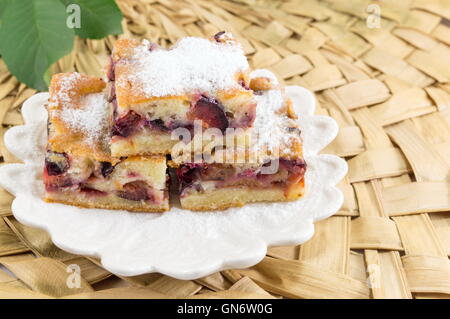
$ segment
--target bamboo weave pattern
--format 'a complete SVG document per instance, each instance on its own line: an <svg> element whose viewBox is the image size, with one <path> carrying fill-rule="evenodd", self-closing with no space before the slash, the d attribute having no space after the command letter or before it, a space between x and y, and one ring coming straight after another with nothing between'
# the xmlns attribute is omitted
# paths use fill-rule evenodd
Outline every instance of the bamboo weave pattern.
<svg viewBox="0 0 450 319"><path fill-rule="evenodd" d="M180 281L157 273L128 278L118 277L105 271L95 259L70 254L55 247L45 232L22 225L10 213L11 195L0 189L0 261L15 277L0 269L0 297L47 298L57 297L72 298L398 298L448 298L450 294L450 97L450 2L443 0L370 1L366 0L300 0L274 1L242 0L238 1L202 0L117 0L124 15L122 37L145 38L166 47L184 35L207 37L221 30L232 31L243 45L252 67L269 69L287 84L301 85L315 92L318 104L317 113L332 116L340 126L339 136L324 152L346 157L350 171L340 186L345 196L344 205L336 215L317 223L313 239L298 247L272 247L263 261L250 269L223 271L195 281ZM3 136L8 127L22 124L21 103L36 92L15 80L0 59L0 141L0 156L5 163L18 161L3 146ZM100 40L77 40L72 54L63 58L52 67L52 72L76 71L101 76L116 36ZM82 273L78 288L69 288L67 265L78 265ZM379 9L380 20L372 13Z"/></svg>

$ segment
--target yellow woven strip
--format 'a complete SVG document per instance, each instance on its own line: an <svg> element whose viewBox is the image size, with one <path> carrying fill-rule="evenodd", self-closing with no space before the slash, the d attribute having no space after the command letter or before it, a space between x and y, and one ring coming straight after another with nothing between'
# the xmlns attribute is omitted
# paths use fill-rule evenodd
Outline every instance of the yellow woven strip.
<svg viewBox="0 0 450 319"><path fill-rule="evenodd" d="M299 260L326 270L344 274L347 273L348 266L350 230L349 226L349 217L334 216L324 220L323 220L315 224L315 233L312 239L301 246L299 257Z"/></svg>
<svg viewBox="0 0 450 319"><path fill-rule="evenodd" d="M392 221L386 218L371 216L364 216L356 219L352 221L351 230L351 249L378 249L399 250L403 250L402 244L398 234L395 222Z"/></svg>
<svg viewBox="0 0 450 319"><path fill-rule="evenodd" d="M225 290L231 287L232 283L225 277L219 272L218 272L211 275L195 280L195 282L201 285L205 286L214 291L218 291Z"/></svg>
<svg viewBox="0 0 450 319"><path fill-rule="evenodd" d="M349 167L349 178L351 182L367 181L371 179L378 178L401 175L409 171L409 166L403 155L398 148L391 147L389 148L376 149L364 151L348 161Z"/></svg>
<svg viewBox="0 0 450 319"><path fill-rule="evenodd" d="M438 152L434 148L431 144L427 143L418 133L417 128L413 125L411 121L406 121L390 126L386 130L394 140L401 148L403 152L410 162L417 181L441 181L450 180L450 167Z"/></svg>
<svg viewBox="0 0 450 319"><path fill-rule="evenodd" d="M27 246L17 238L12 230L6 224L3 219L0 219L0 256L4 256L9 255L16 254L28 251Z"/></svg>
<svg viewBox="0 0 450 319"><path fill-rule="evenodd" d="M390 187L386 187L382 189L383 197L383 204L386 211L390 216L413 214L424 212L437 212L450 210L450 199L449 195L450 189L450 182L415 182L413 183L402 184ZM408 193L408 197L404 196Z"/></svg>
<svg viewBox="0 0 450 319"><path fill-rule="evenodd" d="M16 261L10 261L0 258L0 263L4 265L29 287L34 291L43 294L55 297L59 297L79 293L93 291L92 287L81 276L79 279L79 287L68 285L68 273L65 265L62 263L53 259L43 257L41 258Z"/></svg>
<svg viewBox="0 0 450 319"><path fill-rule="evenodd" d="M275 298L270 294L268 293L251 280L249 277L244 277L238 281L234 284L232 285L228 291L235 291L251 293L259 294L264 295L268 298Z"/></svg>
<svg viewBox="0 0 450 319"><path fill-rule="evenodd" d="M22 224L17 221L12 217L7 217L5 220L9 226L20 239L29 247L31 251L38 256L41 256L59 259L66 259L75 257L74 255L61 250L53 244L49 235L44 231L40 229L30 227Z"/></svg>
<svg viewBox="0 0 450 319"><path fill-rule="evenodd" d="M377 122L384 126L402 121L406 119L430 113L436 111L436 107L432 105L431 101L424 90L419 88L411 88L395 94L388 100L371 108L371 112Z"/></svg>
<svg viewBox="0 0 450 319"><path fill-rule="evenodd" d="M289 260L298 259L299 253L299 246L276 246L274 247L270 247L267 252L267 255L273 257L281 259L285 259Z"/></svg>
<svg viewBox="0 0 450 319"><path fill-rule="evenodd" d="M447 256L436 233L428 215L429 214L417 214L419 215L405 216L401 216L393 218L397 225L406 254L411 255L422 255L446 257Z"/></svg>
<svg viewBox="0 0 450 319"><path fill-rule="evenodd" d="M249 269L237 271L251 278L264 289L287 297L296 298L369 298L369 289L366 284L350 277L346 275L320 269L315 265L304 262L281 260L274 259L267 257L260 263Z"/></svg>
<svg viewBox="0 0 450 319"><path fill-rule="evenodd" d="M0 189L0 217L7 216L11 214L11 204L14 197L5 190L1 188Z"/></svg>
<svg viewBox="0 0 450 319"><path fill-rule="evenodd" d="M365 250L365 258L369 275L368 281L374 298L379 299L393 298L398 299L412 298L405 272L404 272L398 252L390 251Z"/></svg>
<svg viewBox="0 0 450 319"><path fill-rule="evenodd" d="M450 263L447 257L446 257L415 255L410 255L402 257L402 259L410 287L412 292L426 292L450 294Z"/></svg>
<svg viewBox="0 0 450 319"><path fill-rule="evenodd" d="M430 215L431 220L435 230L440 240L444 247L443 247L448 256L450 256L450 230L449 232L450 226L450 212L445 212L447 213L434 214Z"/></svg>
<svg viewBox="0 0 450 319"><path fill-rule="evenodd" d="M450 4L444 0L387 1L349 0L250 0L228 1L219 0L157 1L117 0L124 14L122 38L146 38L166 48L185 35L206 37L225 29L236 34L253 68L267 68L276 72L282 83L303 86L316 92L317 114L333 116L340 128L337 138L324 152L344 156L349 164L349 174L339 185L344 195L344 204L335 217L317 224L315 238L302 246L271 247L261 264L246 270L228 270L194 281L178 281L159 274L149 274L131 277L117 277L102 268L98 260L68 254L55 247L44 232L20 225L10 214L11 195L0 189L0 216L9 218L0 221L0 255L9 255L1 258L20 279L15 279L0 270L0 297L48 298L48 294L79 298L160 298L167 297L222 298L264 298L272 295L295 298L357 297L362 298L444 298L450 296L448 266L450 223L449 181L450 151L450 70L447 62L450 49L450 27L443 23L443 17L450 18ZM18 162L3 145L3 135L9 126L23 124L19 106L35 91L13 78L0 58L0 139L0 157L3 162ZM50 72L79 72L101 75L117 36L110 36L101 40L76 39L73 52L51 67ZM79 265L84 283L102 291L79 293L68 288L64 279L71 274L65 272L66 265ZM379 5L381 18L377 27L369 27L373 5ZM48 264L58 279L50 278L43 266ZM28 254L15 254L30 251L39 256L52 257L51 261Z"/></svg>

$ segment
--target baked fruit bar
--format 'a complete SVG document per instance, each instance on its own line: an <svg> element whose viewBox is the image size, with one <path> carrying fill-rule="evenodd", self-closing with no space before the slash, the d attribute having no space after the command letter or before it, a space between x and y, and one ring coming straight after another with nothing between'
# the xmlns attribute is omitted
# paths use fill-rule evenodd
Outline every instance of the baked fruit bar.
<svg viewBox="0 0 450 319"><path fill-rule="evenodd" d="M238 144L231 146L208 153L208 161L198 162L192 162L193 156L187 152L182 153L179 157L174 156L169 164L175 168L179 183L179 190L181 206L186 209L195 210L216 210L236 206L240 206L252 202L267 202L296 200L304 194L305 188L304 178L306 170L306 164L303 158L301 134L296 119L291 100L285 97L281 86L270 72L261 70L252 72L250 86L254 91L258 103L254 126L243 145Z"/></svg>
<svg viewBox="0 0 450 319"><path fill-rule="evenodd" d="M111 132L113 111L106 95L106 83L101 79L76 73L61 73L53 76L50 87L50 97L48 105L48 139L43 178L45 187L44 199L48 202L58 202L77 206L94 208L121 209L133 211L164 211L169 209L166 170L166 159L162 156L146 156L112 157L109 150L109 137Z"/></svg>
<svg viewBox="0 0 450 319"><path fill-rule="evenodd" d="M169 50L162 49L145 40L141 42L136 40L124 39L116 41L111 58L108 75L110 90L110 99L114 107L111 147L111 154L116 157L143 154L169 154L173 145L178 142L176 138L171 138L171 134L178 128L187 128L192 134L196 120L201 129L214 128L224 132L228 128L239 128L246 129L252 126L255 118L256 100L250 87L248 75L249 69L248 63L239 43L235 41L231 34L221 31L210 40L192 37L183 38Z"/></svg>

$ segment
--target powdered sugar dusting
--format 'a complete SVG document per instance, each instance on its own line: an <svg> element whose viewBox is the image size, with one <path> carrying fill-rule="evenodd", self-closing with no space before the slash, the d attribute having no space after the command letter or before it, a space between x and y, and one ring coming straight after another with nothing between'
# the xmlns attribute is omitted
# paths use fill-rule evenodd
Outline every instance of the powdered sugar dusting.
<svg viewBox="0 0 450 319"><path fill-rule="evenodd" d="M108 124L109 114L107 101L104 93L93 93L81 97L79 107L75 108L66 106L61 109L61 118L67 125L73 129L81 132L85 135L86 141L90 144L95 144L101 140Z"/></svg>
<svg viewBox="0 0 450 319"><path fill-rule="evenodd" d="M54 97L50 101L50 106L57 106L59 102L63 107L72 103L73 99L70 95L71 90L75 89L76 84L81 78L81 74L76 72L68 73L59 79L59 86L56 92L54 92Z"/></svg>
<svg viewBox="0 0 450 319"><path fill-rule="evenodd" d="M337 134L337 125L331 118L313 116L314 104L313 95L298 87L286 91L297 106L301 104L304 112L300 118L305 140L304 149L308 167L306 178L307 191L304 197L297 201L278 203L261 203L232 208L224 212L200 213L189 212L175 207L163 214L149 214L79 208L67 205L42 202L40 197L43 191L42 166L46 150L46 125L44 105L48 98L48 93L39 93L26 101L22 109L25 125L12 127L5 135L5 145L15 156L23 161L24 165L8 164L0 165L0 186L16 196L12 208L13 215L21 222L29 226L42 228L48 232L57 246L74 254L95 256L101 260L103 266L110 271L125 276L132 276L155 271L184 280L192 280L226 269L246 268L258 262L264 257L268 245L298 245L310 238L314 232L313 222L330 216L338 210L344 200L341 191L335 186L346 173L346 162L332 155L318 154Z"/></svg>
<svg viewBox="0 0 450 319"><path fill-rule="evenodd" d="M132 83L134 90L148 97L158 97L170 95L179 95L187 92L196 91L205 92L213 95L218 89L241 88L235 77L236 73L248 69L248 62L240 46L232 43L217 43L200 38L192 37L187 37L182 39L170 50L161 49L149 50L149 43L146 39L135 50L134 55L129 62L132 70L129 74L119 79L117 85Z"/></svg>
<svg viewBox="0 0 450 319"><path fill-rule="evenodd" d="M279 114L279 110L285 104L285 97L280 88L275 88L270 90L265 91L260 95L254 95L257 102L256 115L254 126L254 139L255 143L252 145L254 150L259 150L266 149L273 152L279 150L281 147L281 152L286 152L278 155L288 154L290 152L290 148L282 147L288 145L290 138L294 137L299 138L287 130L289 126L288 124L292 122L290 118L284 114ZM266 77L271 79L273 84L277 84L278 82L275 76L270 71L261 69L253 71L250 75L251 79L259 77Z"/></svg>
<svg viewBox="0 0 450 319"><path fill-rule="evenodd" d="M79 98L73 95L81 77L81 74L75 72L66 74L58 80L59 85L50 100L49 106L54 107L61 106L54 111L69 128L75 131L80 132L84 135L85 139L90 145L94 145L104 140L104 135L107 129L109 121L109 107L104 92L83 95Z"/></svg>

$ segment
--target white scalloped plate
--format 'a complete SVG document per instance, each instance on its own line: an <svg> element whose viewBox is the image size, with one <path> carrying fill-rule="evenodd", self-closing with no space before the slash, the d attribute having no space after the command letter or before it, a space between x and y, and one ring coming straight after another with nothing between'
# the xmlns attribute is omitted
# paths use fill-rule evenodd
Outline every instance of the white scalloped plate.
<svg viewBox="0 0 450 319"><path fill-rule="evenodd" d="M304 140L304 152L308 167L306 175L306 195L298 201L285 203L258 203L219 212L199 213L173 208L164 214L131 213L124 211L79 208L61 204L47 203L40 199L43 193L42 172L45 152L47 115L44 105L48 98L48 93L39 93L28 99L22 108L25 125L13 127L5 133L5 146L25 164L5 164L0 167L0 185L16 196L12 204L12 213L23 224L44 229L50 234L53 241L60 248L75 254L94 256L100 258L103 266L112 273L127 276L158 272L180 279L195 279L225 269L246 268L258 263L265 255L268 246L301 244L310 239L314 232L314 222L329 217L341 207L344 196L335 186L347 172L346 162L340 158L332 155L318 155L319 151L334 139L339 129L334 119L324 116L314 116L315 102L313 94L299 86L288 86L285 93L292 98L298 114Z"/></svg>

